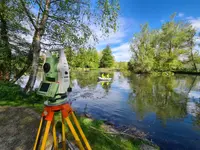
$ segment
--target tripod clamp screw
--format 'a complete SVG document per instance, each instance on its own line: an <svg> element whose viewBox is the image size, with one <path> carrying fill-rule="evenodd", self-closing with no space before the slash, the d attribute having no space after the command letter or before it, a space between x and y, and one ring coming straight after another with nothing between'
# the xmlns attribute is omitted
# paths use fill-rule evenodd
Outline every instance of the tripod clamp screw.
<svg viewBox="0 0 200 150"><path fill-rule="evenodd" d="M46 116L48 115L48 112L46 110L42 113Z"/></svg>

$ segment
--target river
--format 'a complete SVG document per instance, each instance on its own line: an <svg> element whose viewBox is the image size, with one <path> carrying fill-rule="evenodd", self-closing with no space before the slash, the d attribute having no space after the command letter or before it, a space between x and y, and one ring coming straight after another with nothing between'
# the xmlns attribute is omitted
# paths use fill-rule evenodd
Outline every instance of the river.
<svg viewBox="0 0 200 150"><path fill-rule="evenodd" d="M120 125L124 125L137 128L147 133L148 133L148 138L158 145L159 145L161 149L191 149L200 149L200 76L184 75L177 74L172 77L158 77L146 75L142 75L134 74L128 75L118 72L109 72L112 78L112 82L98 82L97 79L100 73L96 71L91 71L89 72L73 72L71 78L73 90L70 96L73 100L72 105L73 108L80 113L85 113L90 114L93 118L105 120L111 122L117 126ZM40 74L36 83L36 87L38 86L42 76Z"/></svg>

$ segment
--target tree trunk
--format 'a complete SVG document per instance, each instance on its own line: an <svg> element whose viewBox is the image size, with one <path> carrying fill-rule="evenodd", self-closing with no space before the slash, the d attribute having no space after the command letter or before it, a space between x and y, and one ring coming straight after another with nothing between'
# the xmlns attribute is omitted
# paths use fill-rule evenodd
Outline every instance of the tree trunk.
<svg viewBox="0 0 200 150"><path fill-rule="evenodd" d="M172 41L170 39L169 48L169 56L171 56L172 50Z"/></svg>
<svg viewBox="0 0 200 150"><path fill-rule="evenodd" d="M36 32L33 39L32 47L33 55L33 59L32 61L30 74L29 79L26 85L24 90L26 93L32 90L34 86L36 79L38 70L39 60L39 56L41 48L40 45L41 40L41 36L39 31L36 31Z"/></svg>
<svg viewBox="0 0 200 150"><path fill-rule="evenodd" d="M189 94L193 87L197 77L196 75L192 82L192 84L191 84L189 89L187 93L187 96L189 96Z"/></svg>
<svg viewBox="0 0 200 150"><path fill-rule="evenodd" d="M191 50L191 55L193 63L194 68L196 71L197 72L198 72L196 64L194 60L193 54Z"/></svg>
<svg viewBox="0 0 200 150"><path fill-rule="evenodd" d="M9 46L8 29L7 22L5 18L6 2L5 0L2 0L0 4L1 5L0 10L1 14L0 12L0 19L1 27L0 25L1 30L0 37L3 43L2 42L4 49L2 54L3 60L4 58L4 62L3 66L4 70L2 70L3 78L4 80L8 80L10 79L11 71L11 50Z"/></svg>
<svg viewBox="0 0 200 150"><path fill-rule="evenodd" d="M194 68L196 71L197 72L198 72L196 64L194 58L193 52L192 51L193 47L193 43L192 40L190 44L191 48L190 47L191 51L189 52L191 52L191 56Z"/></svg>
<svg viewBox="0 0 200 150"><path fill-rule="evenodd" d="M39 22L39 17L38 17L35 24L34 20L31 15L28 9L27 9L23 0L20 0L28 17L30 21L34 27L35 29L35 33L33 39L32 45L33 57L29 79L26 85L24 90L26 93L32 90L34 86L38 70L39 60L39 56L41 48L40 45L42 36L43 36L45 29L45 27L48 17L50 5L51 0L46 0L45 4L45 8L43 12L42 13L42 17L40 21ZM40 11L39 9L38 16L39 16L40 12Z"/></svg>

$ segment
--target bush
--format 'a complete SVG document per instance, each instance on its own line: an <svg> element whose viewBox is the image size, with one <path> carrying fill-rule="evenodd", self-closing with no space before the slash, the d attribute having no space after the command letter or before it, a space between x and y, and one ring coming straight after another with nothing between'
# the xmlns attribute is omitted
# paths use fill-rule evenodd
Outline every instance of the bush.
<svg viewBox="0 0 200 150"><path fill-rule="evenodd" d="M22 98L22 91L19 85L16 85L9 82L2 82L1 80L0 85L1 85L0 88L0 94L1 100L13 100L11 101Z"/></svg>
<svg viewBox="0 0 200 150"><path fill-rule="evenodd" d="M35 91L32 92L28 94L24 93L22 88L18 85L8 82L6 82L0 81L0 104L3 105L13 105L17 106L25 104L27 105L36 103L40 103L44 101L45 99L44 97L37 95Z"/></svg>

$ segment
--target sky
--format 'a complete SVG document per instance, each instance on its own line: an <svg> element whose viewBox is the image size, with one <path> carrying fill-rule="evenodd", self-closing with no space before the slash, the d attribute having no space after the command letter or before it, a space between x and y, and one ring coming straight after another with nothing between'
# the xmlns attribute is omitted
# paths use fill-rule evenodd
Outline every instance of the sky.
<svg viewBox="0 0 200 150"><path fill-rule="evenodd" d="M177 17L176 15L176 20L186 20L192 24L195 29L200 32L200 0L120 0L120 9L118 23L118 31L115 33L111 33L109 37L106 37L99 39L99 43L96 46L97 50L99 51L103 49L108 45L110 45L114 56L116 61L129 61L131 54L129 48L129 44L134 34L140 31L140 25L142 24L149 23L150 29L156 29L161 27L162 23L167 22L172 14L176 11ZM197 38L195 42L200 43L200 39Z"/></svg>

